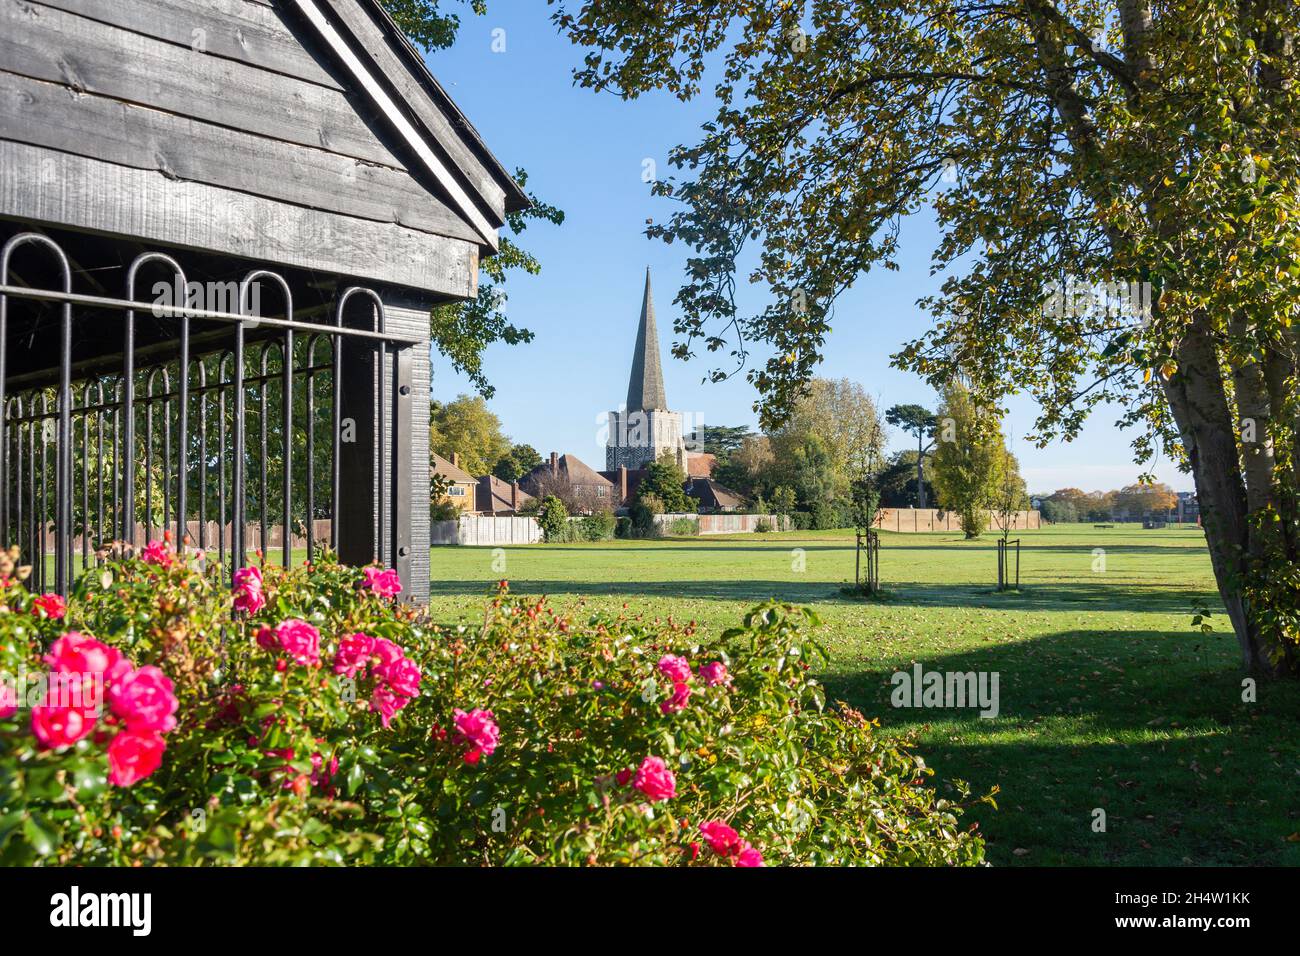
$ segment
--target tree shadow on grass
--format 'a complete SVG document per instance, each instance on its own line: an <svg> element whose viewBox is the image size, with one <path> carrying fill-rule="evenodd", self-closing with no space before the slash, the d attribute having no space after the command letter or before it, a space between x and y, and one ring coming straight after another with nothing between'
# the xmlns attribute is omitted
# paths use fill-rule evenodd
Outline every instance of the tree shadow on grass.
<svg viewBox="0 0 1300 956"><path fill-rule="evenodd" d="M1174 588L1152 585L1109 583L1025 584L1020 591L996 592L990 579L989 585L917 583L882 581L890 596L880 603L849 597L840 590L847 582L816 581L679 579L656 581L598 581L510 579L510 587L515 593L638 598L685 598L758 603L771 599L790 603L826 605L948 607L1036 611L1061 610L1125 610L1192 614L1193 599L1216 601L1213 591ZM481 596L495 589L495 581L435 580L430 583L432 596Z"/></svg>
<svg viewBox="0 0 1300 956"><path fill-rule="evenodd" d="M978 709L893 707L891 676L896 670L913 674L913 662L900 660L853 672L833 668L822 676L829 698L842 699L881 721L885 733L911 734L938 781L961 777L978 793L999 785L998 810L982 807L972 814L990 841L989 857L995 864L1177 865L1190 861L1199 865L1300 864L1300 844L1288 838L1300 830L1300 803L1295 794L1300 755L1300 684L1288 682L1259 686L1257 703L1246 703L1230 635L1202 637L1179 632L1079 630L918 658L925 672L999 673L999 714L993 719L980 718ZM1098 807L1106 812L1106 832L1092 829Z"/></svg>

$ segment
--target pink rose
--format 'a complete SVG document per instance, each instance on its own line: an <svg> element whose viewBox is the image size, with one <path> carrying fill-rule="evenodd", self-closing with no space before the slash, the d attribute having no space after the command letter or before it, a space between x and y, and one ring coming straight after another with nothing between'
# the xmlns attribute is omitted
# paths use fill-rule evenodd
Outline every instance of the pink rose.
<svg viewBox="0 0 1300 956"><path fill-rule="evenodd" d="M158 667L144 666L117 680L109 690L109 702L113 713L125 722L128 730L141 733L156 732L164 733L174 729L177 723L174 714L179 704L173 693L173 683Z"/></svg>
<svg viewBox="0 0 1300 956"><path fill-rule="evenodd" d="M129 662L125 662L120 651L110 647L91 637L75 632L68 632L53 642L43 660L55 671L79 675L104 675L111 678L119 675L130 667Z"/></svg>
<svg viewBox="0 0 1300 956"><path fill-rule="evenodd" d="M259 646L265 650L273 653L279 650L279 642L275 631L267 625L263 625L257 632L256 637L256 641Z"/></svg>
<svg viewBox="0 0 1300 956"><path fill-rule="evenodd" d="M673 655L666 655L660 659L657 666L660 672L670 680L676 683L689 681L692 676L690 664L684 657Z"/></svg>
<svg viewBox="0 0 1300 956"><path fill-rule="evenodd" d="M152 774L161 764L165 743L158 733L126 730L118 733L108 745L109 781L113 786L128 787Z"/></svg>
<svg viewBox="0 0 1300 956"><path fill-rule="evenodd" d="M671 799L676 795L675 786L676 782L674 773L668 769L661 758L654 756L647 756L637 770L633 784L636 789L640 791L653 803Z"/></svg>
<svg viewBox="0 0 1300 956"><path fill-rule="evenodd" d="M742 841L738 832L722 821L715 820L700 824L699 829L705 840L714 852L723 856L730 856L738 854L742 847Z"/></svg>
<svg viewBox="0 0 1300 956"><path fill-rule="evenodd" d="M395 597L402 589L400 579L396 571L392 569L382 569L371 566L362 569L364 580L364 586L381 597Z"/></svg>
<svg viewBox="0 0 1300 956"><path fill-rule="evenodd" d="M88 735L95 725L96 719L83 713L81 709L71 707L51 705L47 696L46 702L32 708L31 727L33 733L44 748L54 749L70 746Z"/></svg>
<svg viewBox="0 0 1300 956"><path fill-rule="evenodd" d="M734 865L738 867L764 867L763 858L759 850L753 847L748 843L744 843L736 857Z"/></svg>
<svg viewBox="0 0 1300 956"><path fill-rule="evenodd" d="M364 668L375 649L375 639L361 633L355 633L342 638L333 663L333 670L337 674L353 677Z"/></svg>
<svg viewBox="0 0 1300 956"><path fill-rule="evenodd" d="M714 661L700 666L699 672L701 679L709 686L716 686L730 683L731 677L725 665L720 661Z"/></svg>
<svg viewBox="0 0 1300 956"><path fill-rule="evenodd" d="M679 682L674 684L672 696L660 703L661 712L665 715L682 711L686 708L688 700L692 693L690 687L685 683Z"/></svg>
<svg viewBox="0 0 1300 956"><path fill-rule="evenodd" d="M320 633L315 627L300 619L288 619L277 626L275 634L279 644L298 664L309 666L317 664L319 659Z"/></svg>
<svg viewBox="0 0 1300 956"><path fill-rule="evenodd" d="M52 593L37 596L33 602L33 613L51 620L60 620L66 615L66 603L60 595Z"/></svg>
<svg viewBox="0 0 1300 956"><path fill-rule="evenodd" d="M377 659L375 670L380 677L386 677L390 667L403 659L404 655L403 649L391 641L383 638L377 638L374 642L373 654Z"/></svg>
<svg viewBox="0 0 1300 956"><path fill-rule="evenodd" d="M169 550L165 541L161 540L155 540L150 542L142 549L141 558L144 562L166 568L170 567L173 562L173 557Z"/></svg>
<svg viewBox="0 0 1300 956"><path fill-rule="evenodd" d="M410 698L396 693L385 684L380 683L373 688L370 704L370 709L380 714L383 727L387 729L390 725L391 719L408 703Z"/></svg>
<svg viewBox="0 0 1300 956"><path fill-rule="evenodd" d="M418 696L421 677L421 671L418 665L408 658L403 658L387 668L386 679L388 684L396 693L409 697Z"/></svg>
<svg viewBox="0 0 1300 956"><path fill-rule="evenodd" d="M5 719L14 715L18 709L18 703L15 689L6 682L0 682L0 719Z"/></svg>
<svg viewBox="0 0 1300 956"><path fill-rule="evenodd" d="M233 609L251 614L255 614L265 606L266 602L263 590L263 581L260 569L253 567L245 567L235 571L233 577Z"/></svg>
<svg viewBox="0 0 1300 956"><path fill-rule="evenodd" d="M464 756L467 763L476 763L480 756L492 754L498 745L500 733L491 710L477 709L467 712L458 708L453 711L453 720L456 730L455 741L470 748Z"/></svg>

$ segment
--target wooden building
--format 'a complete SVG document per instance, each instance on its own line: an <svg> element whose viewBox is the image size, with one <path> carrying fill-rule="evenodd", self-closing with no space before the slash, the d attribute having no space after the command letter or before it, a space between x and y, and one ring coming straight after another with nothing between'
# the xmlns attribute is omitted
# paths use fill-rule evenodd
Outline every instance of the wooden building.
<svg viewBox="0 0 1300 956"><path fill-rule="evenodd" d="M124 539L137 546L171 528L175 539L237 565L247 561L252 541L289 562L296 533L314 550L324 531L345 561L397 566L409 596L425 597L428 589L429 308L434 304L475 296L479 258L494 253L505 216L528 202L376 0L0 0L0 410L0 540L19 544L46 586L65 592L76 571L105 542Z"/></svg>

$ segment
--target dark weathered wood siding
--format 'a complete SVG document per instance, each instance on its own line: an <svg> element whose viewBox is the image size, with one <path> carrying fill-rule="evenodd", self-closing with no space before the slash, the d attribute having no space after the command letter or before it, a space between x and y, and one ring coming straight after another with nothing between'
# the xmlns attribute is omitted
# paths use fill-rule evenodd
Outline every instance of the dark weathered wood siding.
<svg viewBox="0 0 1300 956"><path fill-rule="evenodd" d="M482 239L396 133L294 13L291 0L273 4L241 0L0 0L0 150L6 169L0 214L389 282L447 297L473 295ZM442 116L442 138L433 145L478 189L476 206L496 225L504 213L504 191ZM398 72L389 82L418 100L407 108L437 125L422 85L390 52L374 63ZM356 26L358 50L368 23L370 49L389 50L363 4L342 0L333 15Z"/></svg>

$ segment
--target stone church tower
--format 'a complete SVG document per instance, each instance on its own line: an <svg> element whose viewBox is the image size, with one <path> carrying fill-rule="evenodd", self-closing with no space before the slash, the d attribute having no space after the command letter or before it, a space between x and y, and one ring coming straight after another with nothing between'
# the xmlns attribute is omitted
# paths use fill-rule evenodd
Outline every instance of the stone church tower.
<svg viewBox="0 0 1300 956"><path fill-rule="evenodd" d="M681 413L669 411L665 393L649 271L647 267L643 300L625 407L610 413L606 455L606 470L614 471L621 467L641 470L667 452L673 453L679 466L685 470L686 456Z"/></svg>

